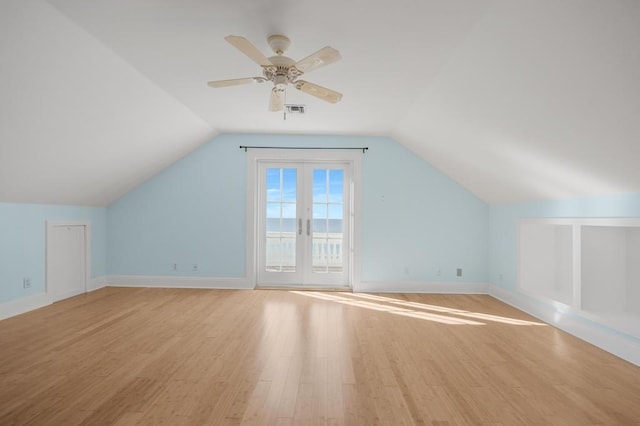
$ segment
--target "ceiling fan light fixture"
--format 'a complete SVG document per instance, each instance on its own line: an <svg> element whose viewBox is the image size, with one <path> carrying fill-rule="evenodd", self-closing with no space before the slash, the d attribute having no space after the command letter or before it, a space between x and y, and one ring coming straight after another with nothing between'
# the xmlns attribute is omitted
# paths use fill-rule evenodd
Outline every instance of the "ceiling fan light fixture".
<svg viewBox="0 0 640 426"><path fill-rule="evenodd" d="M276 74L273 79L274 86L279 86L283 88L287 85L289 81L286 75L278 74Z"/></svg>

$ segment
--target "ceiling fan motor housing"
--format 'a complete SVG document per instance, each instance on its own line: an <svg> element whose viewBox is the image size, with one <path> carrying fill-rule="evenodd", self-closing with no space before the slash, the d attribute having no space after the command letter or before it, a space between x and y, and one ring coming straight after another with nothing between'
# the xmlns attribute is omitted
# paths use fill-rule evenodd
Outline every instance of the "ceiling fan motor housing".
<svg viewBox="0 0 640 426"><path fill-rule="evenodd" d="M283 35L276 34L268 37L267 41L269 45L276 54L280 55L284 54L290 45L290 39Z"/></svg>
<svg viewBox="0 0 640 426"><path fill-rule="evenodd" d="M267 79L272 81L276 84L286 84L290 82L293 83L295 79L299 74L298 72L292 72L293 70L297 71L293 66L296 62L288 57L279 55L277 56L273 56L267 59L273 63L274 67L264 67L263 73Z"/></svg>

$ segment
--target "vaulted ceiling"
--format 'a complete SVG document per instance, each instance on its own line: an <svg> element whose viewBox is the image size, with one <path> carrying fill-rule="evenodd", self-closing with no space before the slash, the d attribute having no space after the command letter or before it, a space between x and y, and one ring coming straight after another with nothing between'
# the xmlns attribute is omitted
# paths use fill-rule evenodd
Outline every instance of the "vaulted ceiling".
<svg viewBox="0 0 640 426"><path fill-rule="evenodd" d="M195 0L0 0L0 201L105 205L221 132L389 135L489 203L498 203L640 190L640 7L637 0L354 0L350 1L266 0L227 1ZM268 56L272 55L265 37L278 33L287 35L293 41L286 55L297 60L329 44L341 52L343 60L309 74L305 79L344 93L342 102L332 105L292 89L287 92L287 102L307 104L307 115L287 118L267 111L269 88L267 84L208 89L206 81L259 75L259 67L223 40L229 33L246 37Z"/></svg>

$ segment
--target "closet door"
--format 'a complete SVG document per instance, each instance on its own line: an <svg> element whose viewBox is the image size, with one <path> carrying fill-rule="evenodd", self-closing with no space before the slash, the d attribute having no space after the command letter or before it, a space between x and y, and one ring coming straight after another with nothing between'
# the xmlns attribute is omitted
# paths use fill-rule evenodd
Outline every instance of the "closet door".
<svg viewBox="0 0 640 426"><path fill-rule="evenodd" d="M86 225L62 224L49 224L47 228L47 290L54 302L86 292L87 263L86 252Z"/></svg>

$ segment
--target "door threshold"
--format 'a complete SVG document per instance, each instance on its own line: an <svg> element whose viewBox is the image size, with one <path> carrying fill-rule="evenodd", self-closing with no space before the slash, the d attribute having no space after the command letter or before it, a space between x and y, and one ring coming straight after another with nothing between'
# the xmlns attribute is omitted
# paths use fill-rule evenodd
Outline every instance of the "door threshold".
<svg viewBox="0 0 640 426"><path fill-rule="evenodd" d="M315 291L338 292L351 292L353 291L351 287L336 287L314 286L293 286L271 285L259 285L254 288L257 290L273 290L296 291Z"/></svg>

